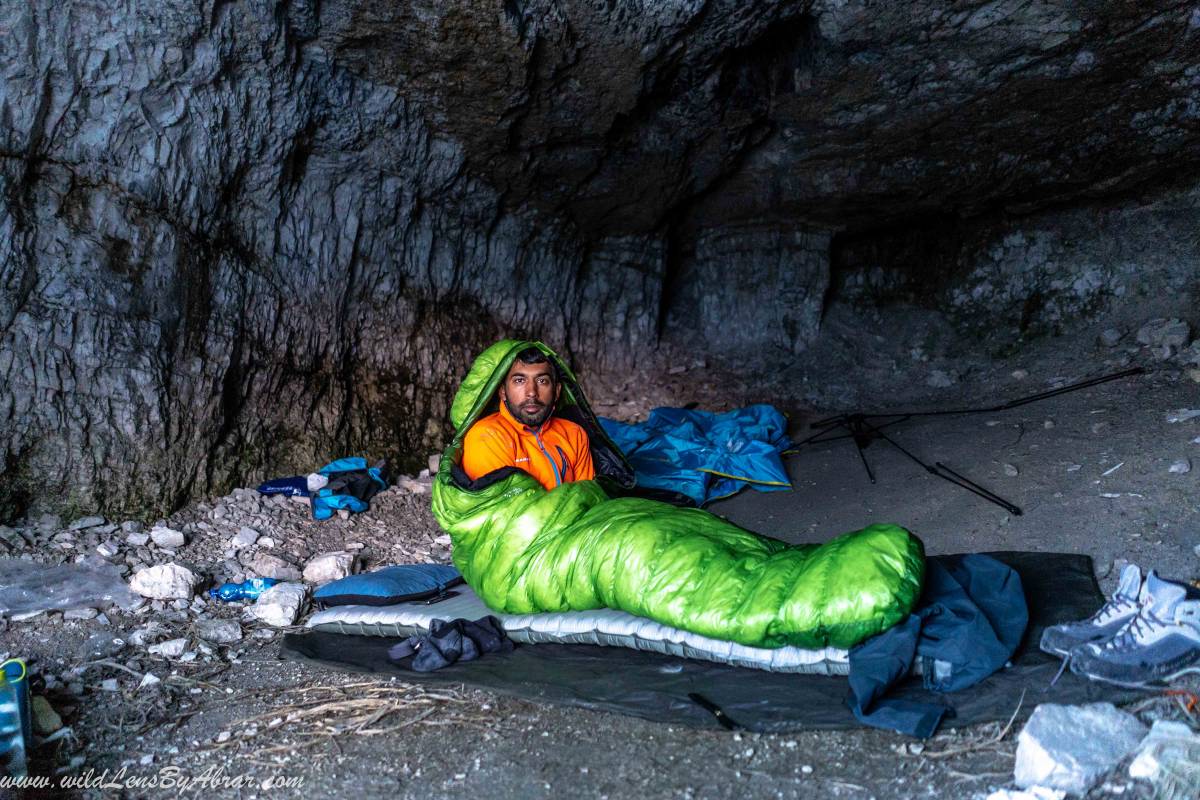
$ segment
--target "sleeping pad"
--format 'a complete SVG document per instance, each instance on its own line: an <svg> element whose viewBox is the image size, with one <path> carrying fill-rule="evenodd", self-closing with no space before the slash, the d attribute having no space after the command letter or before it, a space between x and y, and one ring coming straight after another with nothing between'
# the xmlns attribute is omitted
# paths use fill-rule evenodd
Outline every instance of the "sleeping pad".
<svg viewBox="0 0 1200 800"><path fill-rule="evenodd" d="M753 646L850 647L896 624L909 614L920 594L924 570L923 548L919 540L901 527L877 524L819 545L793 545L744 530L704 510L684 508L634 496L633 470L599 425L573 374L552 350L540 342L502 340L478 356L452 403L451 420L456 432L443 457L433 487L432 511L453 542L453 561L475 592L495 611L516 614L610 607L703 635ZM509 466L472 481L461 468L462 439L472 423L498 406L497 392L517 354L531 345L544 352L559 368L563 386L554 414L583 425L589 436L597 479L563 484L547 492L531 475Z"/></svg>

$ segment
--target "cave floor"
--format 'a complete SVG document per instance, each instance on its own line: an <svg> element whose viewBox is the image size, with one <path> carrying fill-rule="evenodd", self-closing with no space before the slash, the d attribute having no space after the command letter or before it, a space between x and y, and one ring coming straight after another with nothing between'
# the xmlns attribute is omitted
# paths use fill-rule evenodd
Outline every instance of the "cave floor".
<svg viewBox="0 0 1200 800"><path fill-rule="evenodd" d="M469 689L428 691L395 682L363 687L363 676L326 672L277 660L278 640L246 639L238 661L162 665L173 674L171 692L140 693L125 675L119 695L90 687L63 712L77 738L58 753L59 764L73 753L83 772L153 776L170 766L195 779L222 768L226 779L252 775L251 786L193 787L194 793L215 797L594 797L826 797L869 798L979 797L1011 782L1016 726L999 742L1000 723L957 730L950 726L921 746L899 735L869 730L760 735L678 728L600 712L542 706ZM1103 587L1111 591L1123 560L1179 577L1196 578L1200 537L1200 419L1168 423L1170 410L1200 407L1200 389L1178 375L1153 374L1088 389L1004 412L913 420L890 430L897 441L929 461L940 460L1018 504L1026 512L1018 517L934 477L882 442L866 449L879 481L871 485L849 441L809 446L789 458L794 492L745 493L713 505L711 510L753 530L793 541L819 541L875 521L896 522L919 534L931 554L1016 549L1091 554ZM0 649L54 662L101 629L95 620L65 622L53 615L7 627ZM951 400L995 403L1044 390L1058 376L1078 380L1088 374L1060 371L1049 357L1040 372L1014 379L1014 364L1001 365ZM367 719L375 705L351 711L328 706L330 688L349 685L341 700L377 698L391 691L403 700L380 720ZM1149 797L1149 788L1117 772L1090 797ZM1172 700L1153 695L1138 709L1145 719L1182 715ZM427 514L415 522L399 504L383 522L391 531L428 525ZM330 730L353 720L378 733L331 736ZM303 786L262 789L262 781L298 778ZM1170 473L1170 465L1187 458L1197 467L1187 474ZM135 626L128 618L114 614L112 632ZM164 790L136 789L129 796L162 796ZM325 708L310 719L302 709Z"/></svg>

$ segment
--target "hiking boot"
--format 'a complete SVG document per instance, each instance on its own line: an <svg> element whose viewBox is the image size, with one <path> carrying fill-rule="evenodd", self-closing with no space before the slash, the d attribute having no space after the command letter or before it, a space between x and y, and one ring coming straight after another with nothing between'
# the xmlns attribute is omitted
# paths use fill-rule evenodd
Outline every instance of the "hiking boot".
<svg viewBox="0 0 1200 800"><path fill-rule="evenodd" d="M1188 590L1182 585L1163 580L1150 572L1143 588L1144 600L1137 615L1110 640L1082 645L1069 653L1072 672L1088 678L1131 687L1143 687L1153 682L1168 681L1190 672L1200 672L1200 600L1186 600Z"/></svg>
<svg viewBox="0 0 1200 800"><path fill-rule="evenodd" d="M1040 649L1047 653L1066 658L1073 649L1089 643L1111 639L1125 624L1136 616L1139 608L1139 591L1142 584L1142 574L1136 565L1130 564L1123 568L1116 593L1095 613L1086 619L1047 627L1043 632L1040 643Z"/></svg>

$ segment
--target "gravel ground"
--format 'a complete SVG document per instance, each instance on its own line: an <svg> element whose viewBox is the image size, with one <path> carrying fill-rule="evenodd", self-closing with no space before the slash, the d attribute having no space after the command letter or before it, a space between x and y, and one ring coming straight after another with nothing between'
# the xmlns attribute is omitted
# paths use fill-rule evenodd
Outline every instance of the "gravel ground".
<svg viewBox="0 0 1200 800"><path fill-rule="evenodd" d="M46 697L69 731L36 748L33 772L53 780L92 780L90 788L33 791L28 796L383 797L691 797L869 798L979 797L1011 781L1017 723L1002 739L1000 723L943 731L928 743L870 730L756 736L681 728L597 712L541 706L465 688L445 690L329 672L277 660L279 629L243 617L239 605L197 600L146 602L130 611L112 607L87 620L55 612L3 621L0 652L29 659L34 694ZM922 537L930 553L1016 549L1088 553L1107 591L1125 561L1187 579L1200 574L1200 418L1170 423L1173 410L1200 407L1200 380L1191 350L1138 345L1133 325L1115 347L1096 342L1100 329L1029 344L1010 353L950 351L929 334L919 352L904 338L838 338L835 314L827 347L755 395L714 367L686 362L657 382L652 370L671 366L671 357L598 386L594 400L601 414L636 420L655 404L691 402L719 410L751 400L774 400L791 412L798 439L817 407L825 411L887 411L918 403L933 407L997 403L1131 365L1145 365L1151 373L1002 412L914 420L889 429L897 441L924 459L943 461L1022 507L1018 517L926 473L897 450L876 442L865 451L879 479L872 485L849 441L807 446L789 460L795 491L741 494L710 509L748 528L792 541L818 541L878 520L901 523ZM0 531L9 553L43 563L110 562L130 575L151 564L176 563L193 570L203 587L273 569L298 570L321 552L350 552L359 570L404 561L449 561L448 543L429 513L428 479L417 475L376 498L368 513L317 523L302 505L242 490L190 506L160 523L185 535L182 547L137 544L140 525L107 523L70 532L69 520L41 519ZM1091 797L1150 797L1150 788L1117 771ZM1135 708L1144 720L1187 717L1175 699L1155 694ZM239 641L204 642L201 623L215 618L238 623ZM184 638L182 654L150 653L150 646ZM236 549L230 542L245 527L259 536L254 544Z"/></svg>

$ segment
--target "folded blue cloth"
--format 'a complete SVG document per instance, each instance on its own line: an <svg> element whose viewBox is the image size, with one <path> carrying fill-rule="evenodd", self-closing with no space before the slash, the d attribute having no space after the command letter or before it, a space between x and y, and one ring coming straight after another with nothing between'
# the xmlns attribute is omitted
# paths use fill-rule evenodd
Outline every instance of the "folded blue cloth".
<svg viewBox="0 0 1200 800"><path fill-rule="evenodd" d="M933 735L944 716L953 711L947 705L886 697L892 686L907 676L916 660L920 659L924 687L935 692L953 692L975 685L1006 665L1019 645L1028 623L1028 610L1020 577L1013 569L989 556L973 554L954 559L928 559L923 592L915 611L901 623L851 649L849 656L851 697L847 700L856 718L864 724L926 738Z"/></svg>
<svg viewBox="0 0 1200 800"><path fill-rule="evenodd" d="M663 407L652 410L646 422L630 424L604 418L599 420L606 433L622 451L634 469L639 487L678 492L689 496L698 506L731 495L748 486L763 491L790 489L792 485L781 456L793 446L786 434L788 420L771 405L759 404L723 413Z"/></svg>

